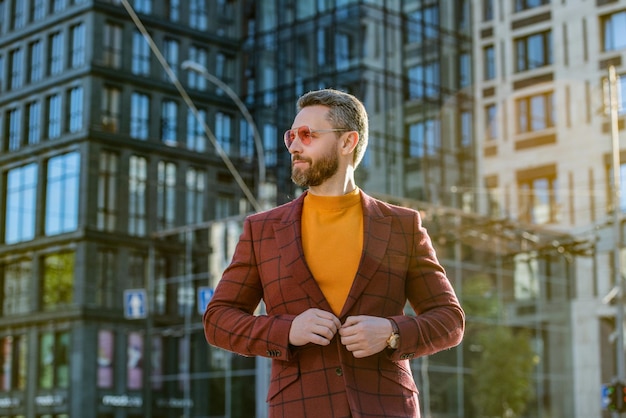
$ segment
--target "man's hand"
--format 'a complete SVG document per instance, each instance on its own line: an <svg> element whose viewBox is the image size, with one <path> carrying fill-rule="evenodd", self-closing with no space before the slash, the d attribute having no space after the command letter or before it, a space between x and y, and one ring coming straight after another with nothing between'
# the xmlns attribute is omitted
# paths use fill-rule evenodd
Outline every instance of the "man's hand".
<svg viewBox="0 0 626 418"><path fill-rule="evenodd" d="M314 308L310 308L294 318L289 333L289 344L296 346L300 346L311 343L325 346L329 344L341 326L339 319L333 314L329 312Z"/></svg>
<svg viewBox="0 0 626 418"><path fill-rule="evenodd" d="M387 346L387 341L393 330L390 321L385 318L361 315L348 317L345 322L341 327L339 331L341 338L341 343L357 358L363 358L383 351Z"/></svg>

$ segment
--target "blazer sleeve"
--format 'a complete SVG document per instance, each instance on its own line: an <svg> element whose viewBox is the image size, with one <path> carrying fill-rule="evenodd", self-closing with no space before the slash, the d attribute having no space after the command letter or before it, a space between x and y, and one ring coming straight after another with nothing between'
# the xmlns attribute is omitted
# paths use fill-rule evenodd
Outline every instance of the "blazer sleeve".
<svg viewBox="0 0 626 418"><path fill-rule="evenodd" d="M270 316L254 313L262 300L263 292L259 269L254 250L253 229L251 219L247 218L244 223L242 232L231 262L224 272L221 279L217 285L213 296L203 316L203 321L205 336L209 344L246 356L262 356L288 360L288 335L294 316L288 315Z"/></svg>
<svg viewBox="0 0 626 418"><path fill-rule="evenodd" d="M398 349L393 351L392 360L406 359L433 354L458 345L463 338L465 323L465 317L464 312L443 267L438 260L430 238L422 224L419 212L415 212L413 217L412 224L403 227L411 231L412 240L407 241L412 244L406 283L406 292L407 298L416 315L412 316L408 315L391 317L398 325L400 336L400 343Z"/></svg>

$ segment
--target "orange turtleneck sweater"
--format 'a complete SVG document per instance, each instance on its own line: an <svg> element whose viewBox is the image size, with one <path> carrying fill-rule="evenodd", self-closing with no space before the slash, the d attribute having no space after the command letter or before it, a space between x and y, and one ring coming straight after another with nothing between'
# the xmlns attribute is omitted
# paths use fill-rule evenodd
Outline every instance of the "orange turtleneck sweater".
<svg viewBox="0 0 626 418"><path fill-rule="evenodd" d="M317 196L309 193L305 196L302 215L302 241L305 258L309 268L336 316L339 315L344 305L356 274L361 257L363 242L363 217L359 188L343 196Z"/></svg>

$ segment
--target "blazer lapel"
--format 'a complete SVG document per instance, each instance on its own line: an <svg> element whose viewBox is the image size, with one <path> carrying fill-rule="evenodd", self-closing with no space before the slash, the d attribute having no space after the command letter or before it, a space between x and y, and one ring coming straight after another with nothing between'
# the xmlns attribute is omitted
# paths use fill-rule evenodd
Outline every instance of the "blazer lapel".
<svg viewBox="0 0 626 418"><path fill-rule="evenodd" d="M304 294L308 296L320 309L331 311L331 308L308 267L305 260L302 246L301 227L301 217L304 194L292 202L292 208L288 215L280 223L274 224L274 231L280 254L282 267L298 282ZM289 295L295 298L301 297L296 295Z"/></svg>
<svg viewBox="0 0 626 418"><path fill-rule="evenodd" d="M391 234L391 217L383 215L376 204L374 199L370 197L361 191L362 204L363 208L363 225L364 229L363 248L363 252L358 270L347 299L340 316L342 318L347 314L363 292L379 266L386 251Z"/></svg>

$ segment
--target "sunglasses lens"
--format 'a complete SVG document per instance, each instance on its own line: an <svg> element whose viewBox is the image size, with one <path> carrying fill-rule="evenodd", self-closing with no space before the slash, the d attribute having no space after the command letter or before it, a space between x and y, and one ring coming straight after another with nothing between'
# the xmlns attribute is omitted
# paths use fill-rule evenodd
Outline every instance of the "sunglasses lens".
<svg viewBox="0 0 626 418"><path fill-rule="evenodd" d="M284 134L284 139L285 145L289 148L295 139L295 130L293 129L289 129L291 130L287 130Z"/></svg>
<svg viewBox="0 0 626 418"><path fill-rule="evenodd" d="M301 141L304 145L310 145L311 141L311 131L309 127L307 126L302 126L298 128L298 135Z"/></svg>
<svg viewBox="0 0 626 418"><path fill-rule="evenodd" d="M295 140L297 135L301 139L302 144L306 145L310 145L312 139L311 136L311 131L310 127L306 126L302 126L300 127L291 129L286 131L284 135L284 139L285 145L289 148Z"/></svg>

